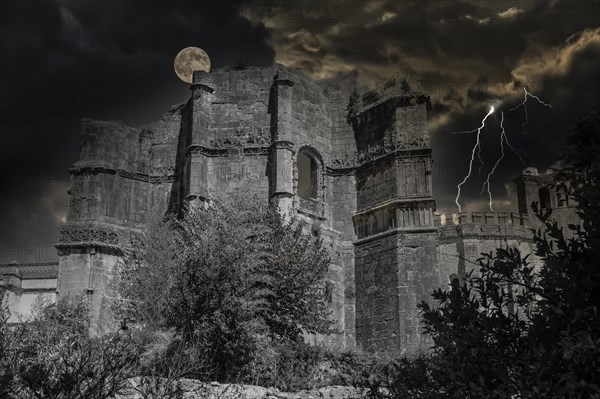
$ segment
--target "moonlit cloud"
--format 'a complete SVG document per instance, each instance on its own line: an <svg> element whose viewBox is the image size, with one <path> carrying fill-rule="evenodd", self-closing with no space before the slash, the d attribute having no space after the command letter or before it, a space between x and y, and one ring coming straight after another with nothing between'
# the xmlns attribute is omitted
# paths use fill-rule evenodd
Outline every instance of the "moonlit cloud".
<svg viewBox="0 0 600 399"><path fill-rule="evenodd" d="M511 73L515 80L533 85L538 84L545 78L550 76L563 75L571 68L573 60L578 54L590 48L600 54L600 28L594 29L586 29L567 38L563 45L547 48L542 48L537 50L538 55L529 57L525 55Z"/></svg>
<svg viewBox="0 0 600 399"><path fill-rule="evenodd" d="M388 20L395 18L398 15L394 12L387 11L389 12L385 12L380 18L380 21L383 23L387 21Z"/></svg>
<svg viewBox="0 0 600 399"><path fill-rule="evenodd" d="M524 10L520 8L515 7L511 7L497 14L500 18L510 18L515 16L518 14L523 12Z"/></svg>

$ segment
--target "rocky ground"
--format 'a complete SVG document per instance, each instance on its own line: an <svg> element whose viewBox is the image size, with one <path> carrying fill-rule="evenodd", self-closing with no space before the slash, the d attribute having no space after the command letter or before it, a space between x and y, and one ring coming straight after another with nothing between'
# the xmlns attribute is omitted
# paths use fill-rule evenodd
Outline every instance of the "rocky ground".
<svg viewBox="0 0 600 399"><path fill-rule="evenodd" d="M181 382L181 387L184 393L183 398L188 399L293 399L351 399L364 397L362 390L346 386L332 386L309 390L291 393L283 392L273 388L266 388L252 385L209 383L204 383L196 380L184 379ZM130 393L119 397L118 399L144 399L147 397L136 391L139 391L139 379L132 381L133 388Z"/></svg>

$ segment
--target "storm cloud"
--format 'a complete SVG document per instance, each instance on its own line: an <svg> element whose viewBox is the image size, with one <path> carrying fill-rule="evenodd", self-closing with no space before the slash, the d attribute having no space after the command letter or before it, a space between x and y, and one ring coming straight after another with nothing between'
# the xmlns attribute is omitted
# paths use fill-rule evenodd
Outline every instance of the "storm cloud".
<svg viewBox="0 0 600 399"><path fill-rule="evenodd" d="M275 61L297 69L317 79L330 77L340 72L356 71L364 88L375 85L399 73L415 72L421 76L424 89L431 97L433 108L430 118L435 163L434 190L439 211L456 212L456 186L467 173L471 149L475 141L474 135L454 135L449 132L471 130L477 128L493 103L497 109L482 132L484 165L481 175L475 174L464 186L462 200L467 210L488 208L488 196L480 194L485 177L500 154L500 119L503 110L506 114L507 135L520 156L508 152L491 181L497 210L515 210L512 180L524 166L535 166L543 171L555 162L573 121L598 103L600 59L600 10L598 1L423 1L419 2L386 0L363 1L339 0L340 1L279 3L278 12L268 12L253 2L243 5L244 14L249 21L268 30L267 43L275 50ZM553 105L551 110L528 98L529 122L524 125L524 109L506 112L524 99L523 87Z"/></svg>
<svg viewBox="0 0 600 399"><path fill-rule="evenodd" d="M207 50L215 67L242 62L252 65L284 64L317 79L327 79L341 72L356 72L362 89L372 87L399 73L416 72L433 103L429 126L434 154L434 194L440 211L455 212L456 186L467 172L469 156L475 137L450 133L477 128L493 103L498 109L482 132L484 168L464 185L462 201L465 210L486 209L488 196L480 194L484 178L499 155L499 122L503 110L507 135L527 165L532 164L543 171L554 163L575 120L599 101L600 39L600 1L413 1L379 0L273 1L261 0L231 1L58 1L5 1L0 3L0 80L0 158L3 192L0 202L0 241L5 244L56 241L66 201L67 169L78 158L79 120L84 117L122 121L133 126L151 121L175 104L185 100L190 90L172 73L173 58L182 47L197 46ZM508 153L491 182L497 210L515 210L512 179L524 167L518 156ZM524 110L507 111L523 100L524 87L551 105L552 109L528 100L529 122L523 126ZM0 263L20 257L1 251Z"/></svg>

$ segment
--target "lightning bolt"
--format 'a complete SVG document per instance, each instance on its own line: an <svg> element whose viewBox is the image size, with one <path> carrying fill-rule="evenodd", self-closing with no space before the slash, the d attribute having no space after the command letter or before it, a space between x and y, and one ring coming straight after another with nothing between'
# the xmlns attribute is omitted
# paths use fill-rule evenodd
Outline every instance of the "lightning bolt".
<svg viewBox="0 0 600 399"><path fill-rule="evenodd" d="M527 165L523 159L520 154L521 154L525 155L528 159L531 165L535 164L534 163L530 156L525 152L516 150L509 141L503 126L501 123L502 134L504 135L504 141L506 144L516 156L519 159L523 166L527 166Z"/></svg>
<svg viewBox="0 0 600 399"><path fill-rule="evenodd" d="M493 200L491 190L491 179L494 175L499 165L505 157L507 148L510 149L523 165L528 166L522 156L523 154L533 166L533 161L526 152L520 151L514 148L510 142L504 126L504 121L505 113L502 111L500 126L501 130L500 139L500 145L501 153L488 174L481 190L480 195L487 190L489 201L489 208L493 212ZM461 188L472 175L473 163L476 153L480 164L478 173L481 174L484 163L481 154L481 131L484 127L487 119L495 110L494 106L491 106L489 111L483 119L481 125L477 128L465 131L453 131L449 129L444 129L453 134L469 134L477 132L476 138L476 142L472 149L469 164L469 171L465 177L457 187L457 194L455 202L458 207L459 212L463 212L459 201L461 193ZM507 114L523 107L525 115L524 121L522 124L522 130L524 134L528 134L524 130L529 121L527 102L529 98L533 98L540 104L551 109L553 106L545 102L535 95L527 91L526 87L524 87L524 97L522 102L507 111Z"/></svg>
<svg viewBox="0 0 600 399"><path fill-rule="evenodd" d="M481 145L478 145L477 154L478 159L480 163L480 165L478 171L478 175L481 175L481 172L484 166L484 162L481 156Z"/></svg>
<svg viewBox="0 0 600 399"><path fill-rule="evenodd" d="M465 131L455 131L448 129L444 129L447 131L451 133L452 134L470 134L476 132L477 132L482 128L476 128L471 130ZM481 171L484 165L484 162L481 156L481 146L477 145L477 156L480 163L480 166L478 172L479 176L481 173Z"/></svg>
<svg viewBox="0 0 600 399"><path fill-rule="evenodd" d="M511 113L519 108L523 107L525 115L525 119L522 125L522 129L524 134L528 134L525 131L525 125L527 125L529 120L528 114L527 101L529 97L533 98L538 101L538 103L549 108L553 108L551 105L543 101L537 96L532 94L527 91L526 87L523 87L524 92L524 96L523 101L516 106L512 108L507 112Z"/></svg>
<svg viewBox="0 0 600 399"><path fill-rule="evenodd" d="M487 119L494 111L494 106L491 106L489 111L483 119L480 127L476 129L477 133L476 138L476 142L472 150L469 165L469 169L468 173L465 177L462 182L458 184L457 189L457 195L455 201L457 205L460 213L462 211L460 206L459 200L461 193L461 187L468 179L471 175L472 171L472 167L475 156L476 151L479 150L480 152L480 142L481 130L485 125ZM475 131L474 128L470 133Z"/></svg>
<svg viewBox="0 0 600 399"><path fill-rule="evenodd" d="M449 129L445 129L445 131L447 131L451 133L452 134L468 134L476 132L479 129L477 128L467 131L454 131Z"/></svg>
<svg viewBox="0 0 600 399"><path fill-rule="evenodd" d="M504 147L504 142L516 153L513 147L508 141L505 130L503 125L504 121L504 112L502 112L500 125L501 129L500 141L501 155L496 161L493 167L487 176L486 180L483 185L480 196L486 188L488 193L489 199L489 203L490 211L494 212L493 211L493 202L490 185L490 179L494 174L498 166L504 157L505 156Z"/></svg>

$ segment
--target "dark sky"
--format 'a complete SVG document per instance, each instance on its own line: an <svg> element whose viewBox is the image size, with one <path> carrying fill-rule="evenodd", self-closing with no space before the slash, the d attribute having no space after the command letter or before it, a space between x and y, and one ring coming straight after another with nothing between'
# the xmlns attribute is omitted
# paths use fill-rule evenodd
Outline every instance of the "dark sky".
<svg viewBox="0 0 600 399"><path fill-rule="evenodd" d="M435 162L434 189L439 211L455 212L456 187L466 172L475 134L453 135L447 130L462 131L477 128L493 103L498 110L488 118L488 127L482 130L482 157L487 164L463 186L462 210L488 209L488 195L480 195L482 184L500 152L500 114L523 100L523 86L553 107L547 108L528 99L529 122L523 127L523 108L504 116L507 136L526 161L543 170L553 164L575 119L600 101L600 3L596 1L403 1L399 0L271 1L224 1L74 0L34 1L4 0L0 2L0 188L0 263L14 261L55 261L53 245L67 210L68 169L78 158L80 118L119 120L134 126L153 121L175 104L185 101L190 90L173 72L173 58L182 47L199 46L209 54L214 68L243 61L250 65L266 65L276 62L292 67L314 78L328 78L339 72L357 71L362 85L369 88L399 73L417 72L433 102L430 124ZM517 157L508 152L491 181L495 210L515 210L511 179L523 168Z"/></svg>

